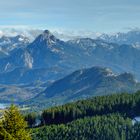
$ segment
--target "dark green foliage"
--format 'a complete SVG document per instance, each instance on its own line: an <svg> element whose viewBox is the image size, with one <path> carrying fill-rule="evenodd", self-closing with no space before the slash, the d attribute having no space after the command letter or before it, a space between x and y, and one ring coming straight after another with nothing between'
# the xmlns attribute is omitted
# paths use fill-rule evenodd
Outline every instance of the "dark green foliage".
<svg viewBox="0 0 140 140"><path fill-rule="evenodd" d="M134 140L140 140L140 123L136 123L131 129L131 136L133 139Z"/></svg>
<svg viewBox="0 0 140 140"><path fill-rule="evenodd" d="M25 117L25 119L28 123L28 126L31 127L35 126L36 120L37 117L35 113L29 113L31 114L27 114Z"/></svg>
<svg viewBox="0 0 140 140"><path fill-rule="evenodd" d="M113 113L119 113L124 116L132 118L136 116L140 115L140 109L139 111L140 105L140 92L138 92L134 94L119 94L104 96L100 97L96 97L91 99L86 100L78 101L74 103L70 103L62 106L54 107L43 111L42 116L42 123L45 124L57 124L70 122L78 118L83 118L86 116L90 116L103 115Z"/></svg>
<svg viewBox="0 0 140 140"><path fill-rule="evenodd" d="M33 135L33 139L36 140L95 140L93 139L98 140L130 140L131 138L131 132L130 130L132 126L131 120L127 118L125 119L122 117L118 115L107 115L109 116L104 116L88 117L83 119L79 119L70 123L67 124L55 125L48 126L42 127L38 129L34 129L32 133Z"/></svg>
<svg viewBox="0 0 140 140"><path fill-rule="evenodd" d="M131 119L137 116L140 116L140 91L138 92L134 94L126 94L128 93L121 94L117 94L99 97L95 97L90 99L78 101L73 103L71 103L61 106L54 107L43 111L42 116L41 114L42 125L44 124L45 126L40 127L32 129L32 136L33 140L140 140L140 124L138 123L133 124ZM30 117L32 118L29 114Z"/></svg>

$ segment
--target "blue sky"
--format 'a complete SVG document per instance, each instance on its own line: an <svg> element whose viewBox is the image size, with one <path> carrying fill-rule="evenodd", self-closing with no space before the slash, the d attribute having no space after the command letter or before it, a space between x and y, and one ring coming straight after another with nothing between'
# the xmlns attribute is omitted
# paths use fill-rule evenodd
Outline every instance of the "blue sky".
<svg viewBox="0 0 140 140"><path fill-rule="evenodd" d="M62 29L67 30L82 30L100 32L115 32L129 29L130 28L140 27L140 0L0 0L0 28L13 27L18 27L25 28L23 27L34 28L60 30Z"/></svg>

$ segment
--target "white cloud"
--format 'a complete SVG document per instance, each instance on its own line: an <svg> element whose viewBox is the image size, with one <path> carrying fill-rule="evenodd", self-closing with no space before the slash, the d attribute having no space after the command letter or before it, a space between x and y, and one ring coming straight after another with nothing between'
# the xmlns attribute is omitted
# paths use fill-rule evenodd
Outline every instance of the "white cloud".
<svg viewBox="0 0 140 140"><path fill-rule="evenodd" d="M5 36L15 36L21 34L19 35L23 35L26 36L30 38L30 40L34 40L35 36L36 37L44 31L42 30L45 30L45 28L43 29L35 28L24 25L16 25L8 26L10 25L6 25L4 26L0 26L0 37L4 35ZM58 38L66 41L69 40L77 38L95 38L101 35L101 33L90 31L78 30L80 31L76 30L67 30L59 28L60 29L56 28L50 28L49 30Z"/></svg>
<svg viewBox="0 0 140 140"><path fill-rule="evenodd" d="M102 33L90 31L78 30L80 31L70 30L72 31L64 30L57 30L53 32L55 36L61 39L66 41L69 40L77 38L90 38L94 39L100 36Z"/></svg>
<svg viewBox="0 0 140 140"><path fill-rule="evenodd" d="M0 26L0 37L5 36L10 36L23 35L30 38L31 41L43 31L39 29L35 29L24 25L16 25L8 26L10 25L6 25L4 26Z"/></svg>

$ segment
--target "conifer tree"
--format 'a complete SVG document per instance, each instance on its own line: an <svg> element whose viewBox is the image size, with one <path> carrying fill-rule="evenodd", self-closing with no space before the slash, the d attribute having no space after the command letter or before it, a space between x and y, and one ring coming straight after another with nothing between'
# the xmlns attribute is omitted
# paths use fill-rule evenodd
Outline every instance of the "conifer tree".
<svg viewBox="0 0 140 140"><path fill-rule="evenodd" d="M2 127L1 130L2 128L4 133L5 131L4 136L5 134L10 137L11 137L11 140L31 140L29 132L26 130L27 126L27 124L24 119L22 115L20 113L18 109L15 105L11 105L8 110L5 111L2 123ZM9 140L5 138L4 138L4 140Z"/></svg>

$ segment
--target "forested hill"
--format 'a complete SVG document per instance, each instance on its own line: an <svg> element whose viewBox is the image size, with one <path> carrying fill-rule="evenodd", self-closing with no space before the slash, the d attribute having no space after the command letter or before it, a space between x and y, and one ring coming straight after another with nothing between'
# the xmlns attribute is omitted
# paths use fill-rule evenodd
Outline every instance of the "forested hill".
<svg viewBox="0 0 140 140"><path fill-rule="evenodd" d="M33 140L139 140L140 136L139 138L140 127L139 125L135 125L133 126L131 122L131 119L127 118L126 119L118 115L110 115L108 116L99 116L88 118L81 119L74 121L71 123L58 125L44 126L33 130L32 133Z"/></svg>
<svg viewBox="0 0 140 140"><path fill-rule="evenodd" d="M102 115L113 113L119 113L124 116L126 116L132 118L136 116L140 115L140 109L139 111L140 105L140 91L134 94L126 94L128 93L117 94L105 96L90 98L92 99L83 100L72 103L67 104L62 106L55 107L45 110L44 111L42 114L43 119L45 124L56 124L65 123L69 122L78 118L83 118L87 116L91 116Z"/></svg>
<svg viewBox="0 0 140 140"><path fill-rule="evenodd" d="M92 140L94 139L99 140L103 139L104 140L139 140L140 138L140 124L138 123L133 124L132 121L136 116L140 116L140 90L139 92L132 94L123 93L121 94L117 94L105 96L95 97L90 99L78 101L73 103L66 104L66 105L55 107L45 110L43 112L41 116L41 122L42 120L41 126L32 130L32 135L34 140L38 140L38 139L42 140L46 139L47 140L63 140L61 139L68 140L80 140L78 139L85 140Z"/></svg>

